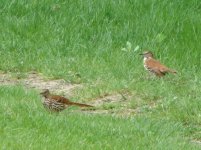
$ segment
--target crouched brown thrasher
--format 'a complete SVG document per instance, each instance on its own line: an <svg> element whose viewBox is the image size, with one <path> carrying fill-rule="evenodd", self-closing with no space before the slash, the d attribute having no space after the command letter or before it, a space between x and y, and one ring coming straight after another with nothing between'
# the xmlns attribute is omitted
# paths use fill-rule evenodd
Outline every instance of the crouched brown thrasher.
<svg viewBox="0 0 201 150"><path fill-rule="evenodd" d="M64 97L56 95L54 95L50 94L49 90L47 89L44 90L44 91L40 93L43 97L42 102L45 108L49 109L51 111L57 112L61 111L65 109L69 106L73 106L71 105L82 107L93 107L93 106L85 104L78 103L74 102L72 102L68 99Z"/></svg>
<svg viewBox="0 0 201 150"><path fill-rule="evenodd" d="M165 75L167 73L171 73L175 74L176 72L176 71L169 68L165 66L158 61L154 59L153 53L150 51L146 51L143 53L139 55L143 55L144 59L144 67L145 69L159 77L161 77Z"/></svg>

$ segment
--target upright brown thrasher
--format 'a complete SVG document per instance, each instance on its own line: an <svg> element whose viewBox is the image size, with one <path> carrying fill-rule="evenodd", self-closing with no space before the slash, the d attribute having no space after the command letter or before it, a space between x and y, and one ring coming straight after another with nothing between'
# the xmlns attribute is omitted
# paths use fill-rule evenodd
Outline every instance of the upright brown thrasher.
<svg viewBox="0 0 201 150"><path fill-rule="evenodd" d="M50 94L49 90L47 89L44 90L44 91L40 93L44 98L43 97L42 102L45 108L49 109L50 111L59 112L65 109L69 106L73 106L71 105L82 107L93 107L93 106L85 104L78 103L74 102L72 102L68 99L64 97L56 95L54 95Z"/></svg>
<svg viewBox="0 0 201 150"><path fill-rule="evenodd" d="M144 62L144 67L145 69L159 77L163 77L166 73L171 73L175 74L178 73L174 70L170 69L162 64L158 61L154 59L153 53L150 51L146 51L141 54L139 55L143 55L144 59L143 64Z"/></svg>

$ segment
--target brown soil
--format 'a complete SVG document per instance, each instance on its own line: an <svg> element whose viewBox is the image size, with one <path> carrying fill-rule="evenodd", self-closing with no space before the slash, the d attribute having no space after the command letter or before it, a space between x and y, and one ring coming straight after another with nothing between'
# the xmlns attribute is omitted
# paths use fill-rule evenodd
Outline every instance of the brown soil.
<svg viewBox="0 0 201 150"><path fill-rule="evenodd" d="M61 79L57 80L51 80L41 75L43 74L39 74L32 72L30 73L28 73L26 78L22 78L20 79L16 77L12 77L11 75L7 74L0 74L0 84L3 85L22 85L28 88L33 88L39 91L40 91L43 89L48 89L53 92L56 93L62 93L65 95L69 95L72 93L71 91L76 88L81 87L81 85L79 84L70 84Z"/></svg>
<svg viewBox="0 0 201 150"><path fill-rule="evenodd" d="M55 80L49 79L40 74L33 72L31 72L27 74L25 78L14 77L9 74L6 74L0 73L0 85L22 85L28 88L32 88L37 89L39 93L42 89L48 89L53 93L63 94L64 96L69 97L73 96L73 90L84 87L80 84L72 84L65 82L66 81L61 79ZM140 112L139 109L141 108L132 109L128 107L128 105L133 95L133 94L126 92L122 92L120 93L116 93L95 98L91 100L88 104L95 106L95 110L80 110L83 112L97 114L111 114L123 116L129 116L132 114L136 114ZM118 109L114 107L114 109L112 108L107 108L111 106L109 105L118 105Z"/></svg>

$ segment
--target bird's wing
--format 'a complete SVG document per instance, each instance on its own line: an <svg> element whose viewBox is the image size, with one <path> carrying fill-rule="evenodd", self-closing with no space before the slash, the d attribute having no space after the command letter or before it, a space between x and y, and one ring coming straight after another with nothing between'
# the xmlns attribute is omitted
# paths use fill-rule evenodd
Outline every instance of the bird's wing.
<svg viewBox="0 0 201 150"><path fill-rule="evenodd" d="M155 72L163 74L165 74L169 69L158 61L154 59L149 59L151 60L148 60L147 64L149 65L146 65L150 68L152 68Z"/></svg>
<svg viewBox="0 0 201 150"><path fill-rule="evenodd" d="M66 98L61 96L56 95L52 95L51 98L58 102L67 104L71 102Z"/></svg>

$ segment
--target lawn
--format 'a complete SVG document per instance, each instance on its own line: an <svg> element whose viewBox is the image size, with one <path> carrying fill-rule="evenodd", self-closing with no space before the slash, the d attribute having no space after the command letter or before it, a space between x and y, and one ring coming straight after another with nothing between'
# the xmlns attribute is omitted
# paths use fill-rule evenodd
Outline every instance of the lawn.
<svg viewBox="0 0 201 150"><path fill-rule="evenodd" d="M115 109L114 113L102 114L83 113L72 109L68 109L58 114L49 113L42 107L38 90L26 88L22 85L0 85L0 119L0 148L5 149L201 149L201 100L201 72L200 68L201 60L201 55L200 51L201 43L201 2L197 0L169 0L165 1L159 0L115 0L84 0L71 0L67 1L61 0L30 1L24 0L0 0L0 72L6 74L10 74L18 78L26 78L26 74L31 71L39 72L49 79L64 79L67 84L79 84L83 86L73 92L73 99L79 101L91 101L103 96L121 92L131 93L131 97L123 109L140 110L134 114L122 117L114 114L122 103L106 104L101 109ZM142 58L138 55L146 49L152 50L156 58L177 71L177 75L168 75L163 78L149 78L147 72L143 69Z"/></svg>

